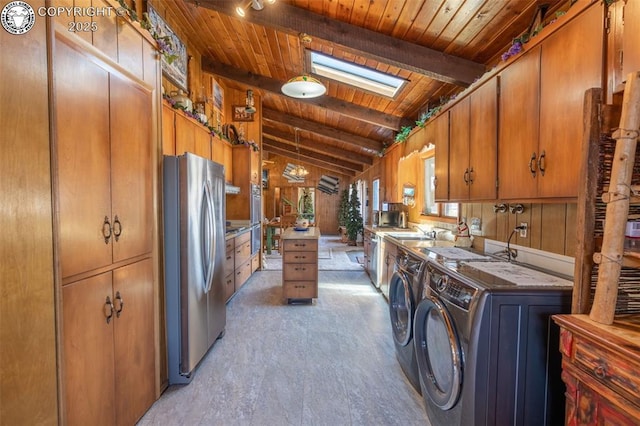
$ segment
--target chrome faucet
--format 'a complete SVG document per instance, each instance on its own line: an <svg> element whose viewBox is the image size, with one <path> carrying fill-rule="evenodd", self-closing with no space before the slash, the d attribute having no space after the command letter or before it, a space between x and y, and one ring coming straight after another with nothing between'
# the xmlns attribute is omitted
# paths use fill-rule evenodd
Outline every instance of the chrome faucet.
<svg viewBox="0 0 640 426"><path fill-rule="evenodd" d="M436 231L434 230L430 231L426 231L417 226L414 226L413 228L418 231L422 233L424 236L432 239L436 239Z"/></svg>

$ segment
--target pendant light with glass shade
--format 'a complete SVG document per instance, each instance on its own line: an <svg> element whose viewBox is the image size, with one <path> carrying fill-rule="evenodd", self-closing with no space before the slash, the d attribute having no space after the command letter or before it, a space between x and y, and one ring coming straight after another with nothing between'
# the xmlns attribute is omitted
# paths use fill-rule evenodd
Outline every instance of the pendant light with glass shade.
<svg viewBox="0 0 640 426"><path fill-rule="evenodd" d="M316 78L305 74L297 76L290 79L282 86L281 91L286 95L295 98L314 98L324 95L326 91L326 87ZM301 62L303 66L303 71L305 68L306 70L304 48L301 43L311 43L311 37L306 34L302 33L299 35L301 54Z"/></svg>
<svg viewBox="0 0 640 426"><path fill-rule="evenodd" d="M300 163L299 141L298 134L299 128L296 127L294 131L295 133L295 139L297 156L298 164L288 173L295 177L303 178L309 174L309 171L302 165Z"/></svg>

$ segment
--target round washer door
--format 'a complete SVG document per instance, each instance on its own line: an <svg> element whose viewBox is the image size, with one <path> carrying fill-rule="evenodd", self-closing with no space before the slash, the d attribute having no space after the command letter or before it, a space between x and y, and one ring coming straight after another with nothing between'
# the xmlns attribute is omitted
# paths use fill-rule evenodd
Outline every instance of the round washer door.
<svg viewBox="0 0 640 426"><path fill-rule="evenodd" d="M414 320L414 343L415 347L420 379L423 395L427 395L436 406L443 410L448 410L454 407L458 400L461 392L462 376L462 352L456 330L450 315L440 300L432 296L427 296L417 307Z"/></svg>
<svg viewBox="0 0 640 426"><path fill-rule="evenodd" d="M406 346L410 341L412 337L414 308L415 304L410 285L405 274L399 271L395 271L390 281L389 294L389 310L393 337L395 342L401 346Z"/></svg>

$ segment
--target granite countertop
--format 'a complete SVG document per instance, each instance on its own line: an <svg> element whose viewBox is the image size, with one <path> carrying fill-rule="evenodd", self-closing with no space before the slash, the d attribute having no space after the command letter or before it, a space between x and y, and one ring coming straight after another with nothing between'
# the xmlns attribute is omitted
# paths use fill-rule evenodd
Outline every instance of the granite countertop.
<svg viewBox="0 0 640 426"><path fill-rule="evenodd" d="M319 227L310 227L306 229L308 230L302 231L296 231L294 227L290 227L285 229L281 238L284 240L289 239L319 239L320 235Z"/></svg>

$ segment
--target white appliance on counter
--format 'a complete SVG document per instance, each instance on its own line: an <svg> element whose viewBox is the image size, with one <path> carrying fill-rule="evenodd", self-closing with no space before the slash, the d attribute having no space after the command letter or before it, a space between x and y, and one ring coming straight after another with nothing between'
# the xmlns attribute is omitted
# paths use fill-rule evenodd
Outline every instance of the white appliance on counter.
<svg viewBox="0 0 640 426"><path fill-rule="evenodd" d="M226 324L226 310L224 286L225 239L225 192L224 169L222 165L186 152L180 156L164 156L164 213L165 289L169 384L185 384L190 382L194 371L201 360L216 340L223 336Z"/></svg>

